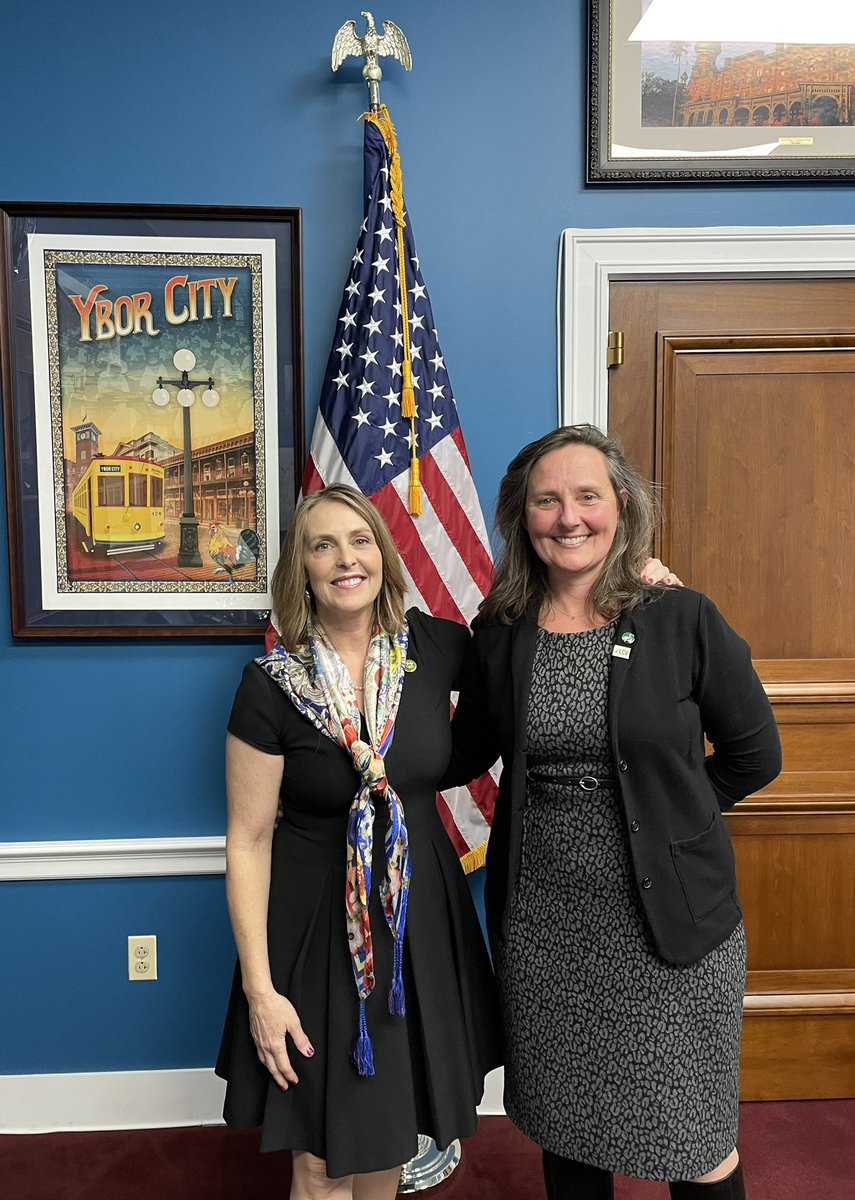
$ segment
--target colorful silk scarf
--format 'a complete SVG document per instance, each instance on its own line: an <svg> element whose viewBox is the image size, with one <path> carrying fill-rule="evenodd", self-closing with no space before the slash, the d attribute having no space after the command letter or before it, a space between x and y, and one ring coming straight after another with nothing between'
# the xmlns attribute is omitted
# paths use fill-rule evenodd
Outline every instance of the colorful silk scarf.
<svg viewBox="0 0 855 1200"><path fill-rule="evenodd" d="M345 665L320 625L310 627L307 644L291 654L279 645L257 662L286 693L297 708L314 726L349 753L360 781L349 812L347 831L346 906L347 933L359 1002L359 1027L351 1058L360 1075L374 1075L373 1050L367 1029L365 1002L375 985L373 942L369 916L372 872L374 801L386 802L389 818L385 841L386 870L379 889L384 915L394 941L393 977L389 995L389 1012L404 1015L403 946L411 871L407 832L402 803L386 777L384 759L392 740L405 672L408 627L392 637L376 628L367 652L364 679L364 712L368 741L362 740L356 692Z"/></svg>

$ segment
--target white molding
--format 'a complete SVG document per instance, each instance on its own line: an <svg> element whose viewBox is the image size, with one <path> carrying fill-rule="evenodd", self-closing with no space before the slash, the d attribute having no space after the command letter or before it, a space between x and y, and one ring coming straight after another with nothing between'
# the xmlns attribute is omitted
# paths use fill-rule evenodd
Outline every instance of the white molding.
<svg viewBox="0 0 855 1200"><path fill-rule="evenodd" d="M13 1134L141 1128L159 1128L221 1124L225 1083L214 1075L212 1068L7 1076L0 1078L0 1134Z"/></svg>
<svg viewBox="0 0 855 1200"><path fill-rule="evenodd" d="M588 422L608 428L608 377L605 359L608 329L609 285L613 279L654 278L855 276L855 226L796 226L792 227L722 227L667 229L567 229L562 232L559 252L558 323L559 424Z"/></svg>
<svg viewBox="0 0 855 1200"><path fill-rule="evenodd" d="M0 1134L16 1134L221 1125L225 1083L214 1075L212 1068L29 1075L0 1077ZM482 1115L503 1115L502 1097L503 1073L500 1069L488 1074L483 1101L477 1111Z"/></svg>
<svg viewBox="0 0 855 1200"><path fill-rule="evenodd" d="M481 1102L478 1106L478 1114L483 1115L505 1115L503 1103L504 1073L503 1068L497 1068L488 1074L485 1080L484 1094Z"/></svg>
<svg viewBox="0 0 855 1200"><path fill-rule="evenodd" d="M225 836L17 842L0 843L0 881L79 879L93 878L224 874L225 868Z"/></svg>

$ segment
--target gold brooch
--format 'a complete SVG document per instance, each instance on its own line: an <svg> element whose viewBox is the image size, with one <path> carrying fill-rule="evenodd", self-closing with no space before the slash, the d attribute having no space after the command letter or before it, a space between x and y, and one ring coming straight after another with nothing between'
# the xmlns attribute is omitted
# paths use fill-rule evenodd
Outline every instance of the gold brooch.
<svg viewBox="0 0 855 1200"><path fill-rule="evenodd" d="M406 673L411 673L417 670L417 664L413 659L407 658L404 663L404 669Z"/></svg>

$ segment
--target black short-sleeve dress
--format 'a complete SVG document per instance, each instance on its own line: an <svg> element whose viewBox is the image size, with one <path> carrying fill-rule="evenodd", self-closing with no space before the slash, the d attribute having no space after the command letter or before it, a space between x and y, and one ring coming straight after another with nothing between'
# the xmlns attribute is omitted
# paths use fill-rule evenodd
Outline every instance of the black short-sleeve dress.
<svg viewBox="0 0 855 1200"><path fill-rule="evenodd" d="M449 696L468 637L465 627L410 610L408 658L416 665L405 677L393 742L386 756L387 774L402 801L408 828L412 869L404 957L406 1017L389 1015L387 997L392 971L392 939L382 915L378 891L386 815L378 809L374 830L375 864L370 905L377 985L367 1003L367 1022L374 1049L375 1076L359 1077L348 1056L357 1029L358 1003L345 924L346 823L358 780L345 752L302 716L285 694L255 662L246 666L229 723L230 733L265 752L285 755L281 800L283 817L273 836L268 925L269 955L274 986L293 1003L316 1053L311 1060L293 1052L299 1084L281 1092L259 1060L249 1030L247 1005L236 970L216 1072L228 1081L224 1117L233 1128L262 1127L262 1150L303 1149L325 1159L330 1177L392 1168L415 1156L420 1132L433 1138L441 1148L475 1132L485 1073L500 1063L499 1023L491 967L465 877L436 809L436 786L450 755Z"/></svg>

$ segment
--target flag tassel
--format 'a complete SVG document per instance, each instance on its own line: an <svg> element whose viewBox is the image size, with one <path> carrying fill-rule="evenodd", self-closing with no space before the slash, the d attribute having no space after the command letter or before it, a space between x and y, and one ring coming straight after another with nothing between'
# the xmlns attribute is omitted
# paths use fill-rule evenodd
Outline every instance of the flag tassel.
<svg viewBox="0 0 855 1200"><path fill-rule="evenodd" d="M416 516L422 515L422 489L420 479L420 466L418 458L414 451L410 466L410 475L408 505L410 514Z"/></svg>
<svg viewBox="0 0 855 1200"><path fill-rule="evenodd" d="M403 364L403 378L401 404L402 413L402 417L406 419L413 419L416 415L415 391L413 383L412 366L410 360L405 360Z"/></svg>

